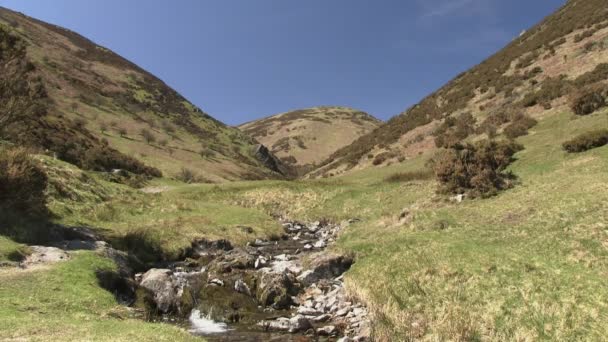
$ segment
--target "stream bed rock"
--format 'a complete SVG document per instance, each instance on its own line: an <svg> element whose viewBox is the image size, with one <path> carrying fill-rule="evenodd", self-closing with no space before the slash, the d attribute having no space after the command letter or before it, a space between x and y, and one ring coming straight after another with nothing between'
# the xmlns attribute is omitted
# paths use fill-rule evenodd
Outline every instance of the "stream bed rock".
<svg viewBox="0 0 608 342"><path fill-rule="evenodd" d="M164 316L166 321L169 315L183 317L195 312L196 322L207 321L226 325L221 333L198 328L191 330L196 334L204 335L208 340L229 341L291 341L293 336L300 336L303 340L336 340L341 337L347 337L359 341L367 340L371 332L367 308L348 297L344 288L343 275L354 262L352 257L324 250L334 242L343 226L321 222L305 224L297 222L282 222L285 234L276 241L255 240L244 247L234 247L227 241L212 242L201 240L194 243L186 261L172 264L164 268L154 269L136 276L139 287L138 294L145 296L155 306L156 312Z"/></svg>

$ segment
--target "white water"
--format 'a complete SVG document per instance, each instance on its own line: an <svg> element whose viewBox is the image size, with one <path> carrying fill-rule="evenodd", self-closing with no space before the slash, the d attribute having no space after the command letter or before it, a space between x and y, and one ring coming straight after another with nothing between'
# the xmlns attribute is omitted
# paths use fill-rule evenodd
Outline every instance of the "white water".
<svg viewBox="0 0 608 342"><path fill-rule="evenodd" d="M203 317L199 310L193 310L190 315L189 320L192 326L191 332L199 334L218 334L226 332L230 330L227 325L227 324L214 321L208 317Z"/></svg>

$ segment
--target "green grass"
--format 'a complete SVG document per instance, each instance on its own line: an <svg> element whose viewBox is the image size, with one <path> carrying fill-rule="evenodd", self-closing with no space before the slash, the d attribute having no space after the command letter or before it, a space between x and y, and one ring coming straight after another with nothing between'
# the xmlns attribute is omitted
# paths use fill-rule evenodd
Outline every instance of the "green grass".
<svg viewBox="0 0 608 342"><path fill-rule="evenodd" d="M115 265L109 260L98 256L91 252L78 252L71 261L33 270L0 269L0 340L57 341L81 341L85 340L106 341L150 341L199 340L192 337L185 331L169 325L148 323L129 317L129 312L117 304L112 294L97 286L96 269L112 269Z"/></svg>
<svg viewBox="0 0 608 342"><path fill-rule="evenodd" d="M240 245L251 239L281 233L275 217L281 215L300 220L327 218L337 221L358 217L361 221L348 227L335 248L357 254L357 262L347 276L348 290L367 304L374 314L375 334L379 340L601 340L608 332L605 322L608 317L608 287L604 284L608 270L608 146L577 154L566 154L560 143L580 133L608 125L605 111L574 119L570 113L553 112L541 120L529 135L518 139L527 149L517 154L511 169L520 179L517 186L494 197L455 204L434 193L437 185L433 180L416 180L394 183L384 181L390 175L422 170L429 156L422 156L404 163L358 171L333 179L288 182L276 181L240 182L218 185L186 185L170 180L156 180L150 186L167 186L167 191L160 194L147 194L119 185L105 182L96 174L79 175L79 171L63 163L48 161L51 178L63 185L69 197L53 191L50 206L60 223L91 226L107 237L119 237L134 231L146 231L167 254L175 256L195 238L227 238ZM11 297L20 302L31 293L45 293L67 274L80 274L76 283L88 286L93 293L105 293L94 284L90 271L108 261L83 253L74 260L37 273L23 273L0 285L1 298ZM116 326L103 320L90 321L117 306L111 297L100 297L98 307L78 298L72 290L58 286L46 305L52 307L66 305L73 314L69 320L84 334L107 333L110 339L128 337L132 326L143 323L127 320ZM10 305L1 305L0 320L16 326L15 333L29 334L34 329L28 319L37 311L24 308L14 320ZM57 322L52 315L44 315L39 336L53 336ZM13 251L20 245L0 239L0 250ZM13 280L20 277L30 285L13 287ZM246 234L240 225L254 227L254 234ZM404 219L399 218L404 210L410 214ZM165 333L165 326L155 327Z"/></svg>
<svg viewBox="0 0 608 342"><path fill-rule="evenodd" d="M0 262L14 262L20 260L16 260L24 251L24 245L15 242L3 236L0 236Z"/></svg>

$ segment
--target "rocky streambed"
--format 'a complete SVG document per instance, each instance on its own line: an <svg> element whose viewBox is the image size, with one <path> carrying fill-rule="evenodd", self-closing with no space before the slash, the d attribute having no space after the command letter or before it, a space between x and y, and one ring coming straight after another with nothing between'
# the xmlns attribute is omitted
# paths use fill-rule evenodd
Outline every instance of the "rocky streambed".
<svg viewBox="0 0 608 342"><path fill-rule="evenodd" d="M370 330L368 311L364 306L349 298L344 289L343 275L354 262L351 257L326 250L335 240L340 231L346 223L339 225L323 222L303 223L288 221L282 222L285 234L274 241L255 240L244 247L234 247L226 240L214 241L201 240L193 243L189 256L184 261L173 263L134 275L137 284L136 306L145 307L149 319L169 321L184 325L194 334L202 335L210 341L364 341L369 338Z"/></svg>

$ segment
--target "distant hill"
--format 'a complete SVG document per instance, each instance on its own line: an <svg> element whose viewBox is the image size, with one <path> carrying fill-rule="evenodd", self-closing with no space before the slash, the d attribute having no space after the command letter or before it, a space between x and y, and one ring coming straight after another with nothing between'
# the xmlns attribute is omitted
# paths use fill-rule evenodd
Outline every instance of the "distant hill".
<svg viewBox="0 0 608 342"><path fill-rule="evenodd" d="M518 37L502 50L470 70L461 74L446 85L417 104L375 130L332 154L310 175L315 177L340 174L355 169L384 166L388 164L403 161L417 155L431 152L449 140L475 139L487 135L503 137L508 126L512 126L506 133L513 135L512 131L529 122L528 117L539 121L550 112L566 109L569 97L579 92L608 82L608 7L605 0L585 0L581 1L569 1L556 12ZM464 123L460 130L458 122Z"/></svg>
<svg viewBox="0 0 608 342"><path fill-rule="evenodd" d="M339 149L348 145L358 138L372 131L383 122L366 113L352 108L324 106L292 111L275 115L262 119L243 124L238 128L269 148L272 153L278 157L285 163L301 170L309 170Z"/></svg>
<svg viewBox="0 0 608 342"><path fill-rule="evenodd" d="M203 112L156 77L109 50L69 30L37 20L0 7L0 44L2 51L0 58L0 101L2 105L0 120L0 139L45 150L85 169L104 171L114 168L126 169L135 173L160 174L171 177L185 167L195 171L208 181L273 178L280 176L263 165L255 156L257 142L237 129L227 126Z"/></svg>

